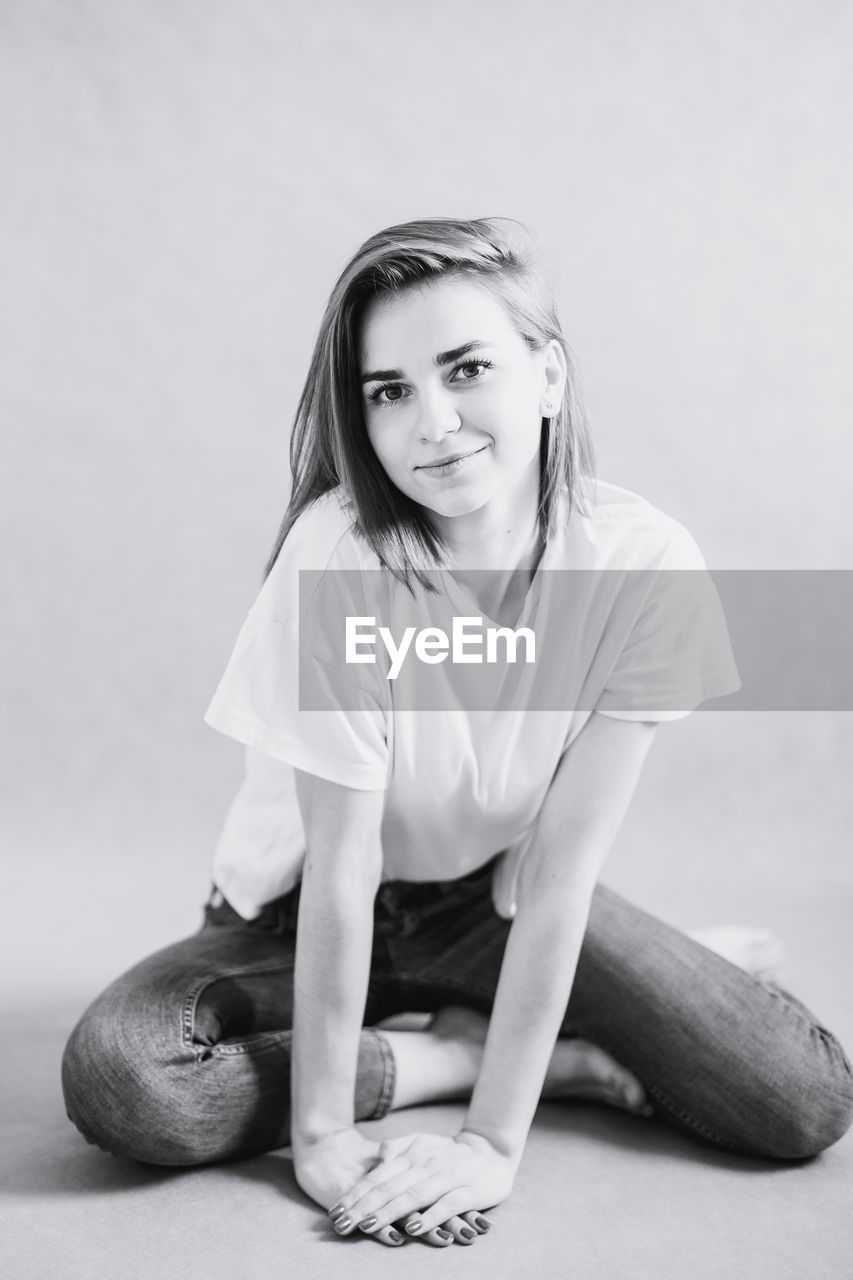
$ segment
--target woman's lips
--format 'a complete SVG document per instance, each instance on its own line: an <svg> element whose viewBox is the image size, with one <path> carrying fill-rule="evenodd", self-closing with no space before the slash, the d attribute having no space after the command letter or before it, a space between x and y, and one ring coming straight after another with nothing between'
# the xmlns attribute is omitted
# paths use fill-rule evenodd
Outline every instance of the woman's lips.
<svg viewBox="0 0 853 1280"><path fill-rule="evenodd" d="M415 469L421 471L444 471L459 464L463 463L483 452L487 445L467 453L457 453L432 463L419 465Z"/></svg>

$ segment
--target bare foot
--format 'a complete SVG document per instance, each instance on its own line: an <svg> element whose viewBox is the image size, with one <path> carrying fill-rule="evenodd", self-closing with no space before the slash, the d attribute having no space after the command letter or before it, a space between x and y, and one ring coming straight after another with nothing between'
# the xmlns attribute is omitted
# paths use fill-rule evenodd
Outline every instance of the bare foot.
<svg viewBox="0 0 853 1280"><path fill-rule="evenodd" d="M716 926L690 931L688 936L760 980L774 982L780 982L784 960L784 951L780 940L769 930L754 927L736 926Z"/></svg>
<svg viewBox="0 0 853 1280"><path fill-rule="evenodd" d="M546 1098L576 1098L596 1101L621 1108L637 1114L651 1115L653 1111L640 1080L602 1048L581 1038L561 1038L557 1041L547 1073L542 1096Z"/></svg>
<svg viewBox="0 0 853 1280"><path fill-rule="evenodd" d="M395 1093L395 1107L430 1100L415 1083L411 1064L417 1041L418 1062L425 1065L427 1057L439 1063L452 1062L458 1085L456 1096L468 1094L476 1079L489 1026L486 1015L465 1007L447 1006L437 1012L424 1031L385 1030L397 1059L399 1096ZM542 1096L551 1099L580 1098L604 1103L641 1114L651 1114L643 1086L636 1077L601 1048L583 1039L561 1037L557 1042L546 1076ZM433 1089L443 1080L442 1097L448 1097L445 1072L433 1076Z"/></svg>

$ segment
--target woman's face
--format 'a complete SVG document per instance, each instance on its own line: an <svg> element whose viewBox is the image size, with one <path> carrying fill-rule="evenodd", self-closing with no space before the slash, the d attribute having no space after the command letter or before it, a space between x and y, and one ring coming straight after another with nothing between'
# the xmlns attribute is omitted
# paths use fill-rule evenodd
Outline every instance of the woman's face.
<svg viewBox="0 0 853 1280"><path fill-rule="evenodd" d="M482 509L500 494L511 501L515 494L537 492L541 422L549 401L555 410L562 395L565 367L559 344L553 341L542 351L532 352L517 331L501 302L484 286L462 277L383 296L370 305L363 321L360 352L365 420L369 439L387 475L402 492L440 517L455 517ZM531 472L537 484L531 491Z"/></svg>

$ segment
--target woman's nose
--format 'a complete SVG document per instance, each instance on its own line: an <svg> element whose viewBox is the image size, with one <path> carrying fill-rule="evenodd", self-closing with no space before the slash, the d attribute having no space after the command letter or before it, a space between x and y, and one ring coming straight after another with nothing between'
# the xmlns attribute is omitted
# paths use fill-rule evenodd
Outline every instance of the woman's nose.
<svg viewBox="0 0 853 1280"><path fill-rule="evenodd" d="M442 391L423 397L418 423L418 433L425 442L439 442L445 435L457 431L461 425L461 419L454 397L446 392Z"/></svg>

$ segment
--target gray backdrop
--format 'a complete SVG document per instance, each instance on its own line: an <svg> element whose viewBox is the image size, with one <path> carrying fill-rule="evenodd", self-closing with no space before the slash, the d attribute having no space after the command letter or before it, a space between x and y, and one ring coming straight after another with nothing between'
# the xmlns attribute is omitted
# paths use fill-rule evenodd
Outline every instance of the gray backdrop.
<svg viewBox="0 0 853 1280"><path fill-rule="evenodd" d="M851 6L833 0L488 2L286 4L262 0L1 0L2 275L4 660L2 664L4 876L13 884L2 972L16 974L11 1000L83 998L144 952L195 927L214 840L241 768L241 749L205 728L201 717L253 595L286 498L288 427L327 290L348 253L377 227L413 216L507 214L530 223L553 271L566 330L579 356L604 478L637 490L688 525L714 568L849 568L852 338ZM829 981L850 959L850 715L699 714L662 732L609 869L610 880L679 924L756 920L785 932L799 991L848 1027L846 987Z"/></svg>

